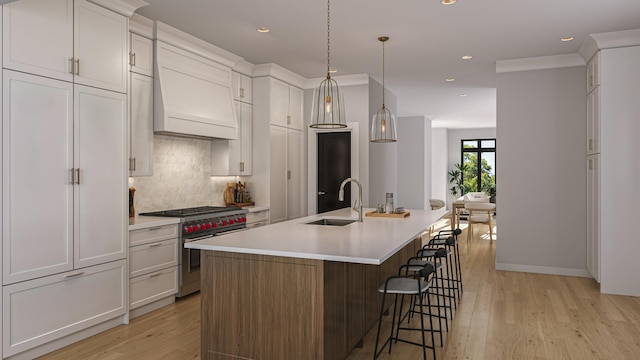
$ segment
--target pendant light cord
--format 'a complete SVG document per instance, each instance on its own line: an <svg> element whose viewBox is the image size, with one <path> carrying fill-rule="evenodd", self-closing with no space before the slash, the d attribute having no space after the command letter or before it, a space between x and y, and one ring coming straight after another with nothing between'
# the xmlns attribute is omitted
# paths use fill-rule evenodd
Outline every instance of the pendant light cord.
<svg viewBox="0 0 640 360"><path fill-rule="evenodd" d="M330 0L328 0L327 3L327 78L330 78Z"/></svg>
<svg viewBox="0 0 640 360"><path fill-rule="evenodd" d="M382 102L382 107L384 110L385 106L385 60L385 41L382 41L382 83L383 87Z"/></svg>

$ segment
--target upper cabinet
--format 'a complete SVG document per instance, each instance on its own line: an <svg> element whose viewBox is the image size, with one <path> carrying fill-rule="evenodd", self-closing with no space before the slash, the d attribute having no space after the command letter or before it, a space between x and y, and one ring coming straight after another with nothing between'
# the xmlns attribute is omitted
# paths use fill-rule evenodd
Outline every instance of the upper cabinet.
<svg viewBox="0 0 640 360"><path fill-rule="evenodd" d="M226 176L230 175L245 176L252 175L252 147L253 117L252 113L253 109L253 105L235 101L236 111L238 118L238 139L234 140L228 140L214 139L211 143L211 175L218 176Z"/></svg>
<svg viewBox="0 0 640 360"><path fill-rule="evenodd" d="M24 0L4 5L3 18L3 67L11 69L124 93L127 89L127 38L128 34L126 17L84 0Z"/></svg>
<svg viewBox="0 0 640 360"><path fill-rule="evenodd" d="M600 52L597 52L587 65L587 93L588 93L595 89L600 83Z"/></svg>
<svg viewBox="0 0 640 360"><path fill-rule="evenodd" d="M143 75L153 77L153 41L149 39L134 33L131 33L130 40L130 44L129 61L130 71Z"/></svg>
<svg viewBox="0 0 640 360"><path fill-rule="evenodd" d="M130 145L129 164L130 176L153 176L153 78L131 72L129 101L130 123Z"/></svg>
<svg viewBox="0 0 640 360"><path fill-rule="evenodd" d="M234 71L232 74L232 84L234 95L234 100L235 100L247 103L253 103L253 98L252 94L253 90L252 82L252 78L248 76Z"/></svg>
<svg viewBox="0 0 640 360"><path fill-rule="evenodd" d="M271 112L270 116L271 124L298 130L302 130L303 126L303 90L276 79L270 79L271 102L270 106Z"/></svg>

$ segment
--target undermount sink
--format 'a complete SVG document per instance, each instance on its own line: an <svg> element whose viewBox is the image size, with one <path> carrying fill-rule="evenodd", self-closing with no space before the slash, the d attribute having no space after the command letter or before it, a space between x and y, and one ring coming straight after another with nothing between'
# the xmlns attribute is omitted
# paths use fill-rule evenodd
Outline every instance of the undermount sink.
<svg viewBox="0 0 640 360"><path fill-rule="evenodd" d="M357 221L353 219L339 219L323 218L321 219L306 223L305 224L315 225L334 226L344 226Z"/></svg>

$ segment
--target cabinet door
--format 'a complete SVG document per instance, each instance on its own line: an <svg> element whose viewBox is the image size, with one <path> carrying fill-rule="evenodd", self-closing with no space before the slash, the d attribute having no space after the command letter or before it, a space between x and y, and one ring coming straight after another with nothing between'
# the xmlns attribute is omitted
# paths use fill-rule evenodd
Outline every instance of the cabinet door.
<svg viewBox="0 0 640 360"><path fill-rule="evenodd" d="M2 195L3 285L70 270L73 266L73 222L73 187L69 173L73 165L73 85L67 82L5 70L3 75L2 165L3 179Z"/></svg>
<svg viewBox="0 0 640 360"><path fill-rule="evenodd" d="M270 94L270 106L271 112L270 114L271 124L284 127L288 127L289 105L289 85L281 81L275 79L271 79Z"/></svg>
<svg viewBox="0 0 640 360"><path fill-rule="evenodd" d="M138 74L132 73L130 83L130 119L131 137L130 172L131 176L153 176L153 78Z"/></svg>
<svg viewBox="0 0 640 360"><path fill-rule="evenodd" d="M232 85L234 100L240 101L244 100L242 98L242 74L234 71L232 73Z"/></svg>
<svg viewBox="0 0 640 360"><path fill-rule="evenodd" d="M600 59L600 52L598 51L587 65L587 93L591 91L597 87L600 83L600 65L599 67Z"/></svg>
<svg viewBox="0 0 640 360"><path fill-rule="evenodd" d="M243 116L242 108L243 108L242 103L238 101L234 101L236 109L236 113L238 118L238 139L228 141L229 175L241 175L242 151L243 134L242 130Z"/></svg>
<svg viewBox="0 0 640 360"><path fill-rule="evenodd" d="M126 93L127 89L126 85L128 69L127 65L128 51L127 47L128 31L127 18L123 16L84 0L75 0L74 33L75 83Z"/></svg>
<svg viewBox="0 0 640 360"><path fill-rule="evenodd" d="M4 5L3 10L3 67L20 71L68 81L72 81L73 77L70 64L74 55L73 48L73 0L23 0Z"/></svg>
<svg viewBox="0 0 640 360"><path fill-rule="evenodd" d="M253 103L252 88L253 90L253 79L250 77L245 75L241 75L241 101L248 103Z"/></svg>
<svg viewBox="0 0 640 360"><path fill-rule="evenodd" d="M289 99L289 110L288 110L290 122L288 127L299 130L302 130L304 121L303 120L303 90L293 86L290 86Z"/></svg>
<svg viewBox="0 0 640 360"><path fill-rule="evenodd" d="M241 158L240 175L252 175L252 169L253 127L253 105L242 103L240 111L241 117L241 123L239 124L241 143Z"/></svg>
<svg viewBox="0 0 640 360"><path fill-rule="evenodd" d="M74 194L74 207L75 211L74 222L74 261L75 269L109 261L125 258L125 242L128 223L128 207L126 157L126 95L99 89L75 85L74 128L76 140L74 161L79 172Z"/></svg>
<svg viewBox="0 0 640 360"><path fill-rule="evenodd" d="M125 314L126 310L125 296L126 262L122 260L85 269L32 280L3 287L3 355L7 357L60 338Z"/></svg>
<svg viewBox="0 0 640 360"><path fill-rule="evenodd" d="M587 269L591 275L596 281L600 282L600 191L600 168L599 164L600 154L587 156L587 248Z"/></svg>
<svg viewBox="0 0 640 360"><path fill-rule="evenodd" d="M287 135L287 219L294 219L302 216L303 207L302 204L303 196L302 192L303 180L303 132L295 130L288 130Z"/></svg>
<svg viewBox="0 0 640 360"><path fill-rule="evenodd" d="M592 92L587 95L587 154L591 155L592 154L600 153L600 87L596 87Z"/></svg>
<svg viewBox="0 0 640 360"><path fill-rule="evenodd" d="M271 222L274 223L287 219L287 163L287 129L272 125L270 129L270 210Z"/></svg>
<svg viewBox="0 0 640 360"><path fill-rule="evenodd" d="M130 46L131 48L129 61L130 71L140 74L153 77L153 41L137 34L131 33L130 40Z"/></svg>

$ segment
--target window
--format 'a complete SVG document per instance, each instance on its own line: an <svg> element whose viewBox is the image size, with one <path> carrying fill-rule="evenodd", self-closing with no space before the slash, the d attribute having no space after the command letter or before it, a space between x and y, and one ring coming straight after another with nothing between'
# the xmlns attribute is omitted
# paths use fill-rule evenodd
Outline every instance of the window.
<svg viewBox="0 0 640 360"><path fill-rule="evenodd" d="M470 192L484 192L491 196L495 196L496 175L495 171L496 167L496 139L463 139L461 142L461 151L462 157L461 161L464 169L462 177L465 193Z"/></svg>

